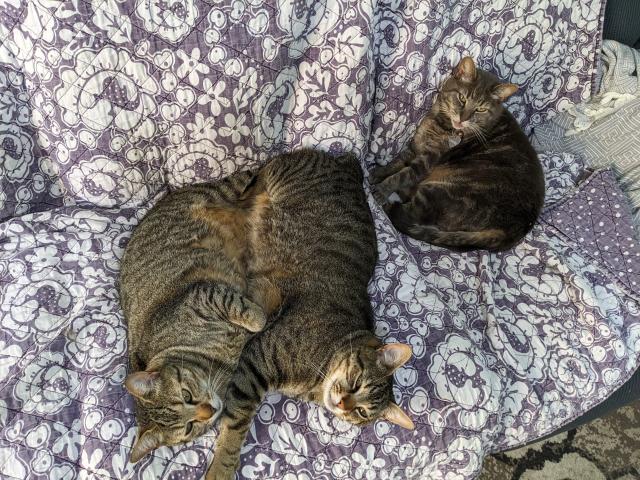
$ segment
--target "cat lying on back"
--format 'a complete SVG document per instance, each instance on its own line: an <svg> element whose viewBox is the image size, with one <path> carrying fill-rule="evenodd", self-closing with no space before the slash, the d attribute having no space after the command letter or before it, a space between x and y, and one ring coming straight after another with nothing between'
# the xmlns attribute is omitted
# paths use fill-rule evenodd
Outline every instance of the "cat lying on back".
<svg viewBox="0 0 640 480"><path fill-rule="evenodd" d="M136 400L136 414L139 431L130 458L133 463L156 447L190 441L203 433L222 415L214 465L208 474L213 478L233 478L240 450L256 408L267 389L278 389L292 396L321 403L333 413L357 425L383 418L411 429L414 424L392 400L392 372L410 358L411 348L401 344L384 345L373 335L371 311L366 288L377 258L374 229L362 188L362 175L358 163L350 156L333 159L325 153L303 150L276 158L256 175L245 171L214 184L192 186L176 191L161 200L138 225L124 253L120 283L121 298L129 328L130 361L133 372L124 383ZM280 315L270 321L265 334L247 346L236 369L241 350L253 333L264 327L266 318L282 307ZM233 387L226 388L233 373Z"/></svg>
<svg viewBox="0 0 640 480"><path fill-rule="evenodd" d="M255 216L260 214L260 206L250 202L238 203L238 198L253 177L252 173L244 172L217 183L187 187L169 194L154 206L135 230L125 250L120 277L120 295L127 325L131 374L126 378L125 386L135 398L138 435L129 458L134 463L156 447L190 441L207 430L221 413L227 385L242 350L250 335L264 328L267 316L279 306L280 300L275 290L259 276L248 279L247 260L249 247L246 240Z"/></svg>
<svg viewBox="0 0 640 480"><path fill-rule="evenodd" d="M282 312L259 333L249 340L228 388L212 465L206 475L209 480L229 480L235 478L241 448L257 408L268 390L277 390L289 396L318 403L341 418L358 426L383 419L407 428L413 428L413 421L393 402L392 373L411 357L411 347L401 344L383 344L373 335L372 314L367 288L378 255L373 223L362 186L362 173L358 162L350 154L335 159L322 152L303 150L276 157L259 172L251 193L265 209L252 230L253 268L275 284L283 296Z"/></svg>
<svg viewBox="0 0 640 480"><path fill-rule="evenodd" d="M518 89L514 84L502 83L491 73L477 69L472 59L466 56L454 69L452 75L443 84L430 112L418 127L410 147L389 164L375 169L370 177L376 199L381 203L395 227L411 237L441 246L461 250L479 249L505 250L519 243L535 224L544 201L544 176L539 160L529 141L513 117L501 103ZM390 204L389 198L394 192L402 201Z"/></svg>

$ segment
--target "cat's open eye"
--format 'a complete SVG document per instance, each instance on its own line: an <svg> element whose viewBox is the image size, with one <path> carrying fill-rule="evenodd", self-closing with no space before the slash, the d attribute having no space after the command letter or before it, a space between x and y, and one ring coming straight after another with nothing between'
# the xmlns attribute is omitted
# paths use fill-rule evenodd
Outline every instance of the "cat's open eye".
<svg viewBox="0 0 640 480"><path fill-rule="evenodd" d="M182 389L182 397L184 402L187 403L191 403L193 399L191 394L188 390L184 389Z"/></svg>
<svg viewBox="0 0 640 480"><path fill-rule="evenodd" d="M356 411L357 415L364 419L366 419L367 418L366 411L365 409L361 407L357 407L356 409L355 407L355 413Z"/></svg>
<svg viewBox="0 0 640 480"><path fill-rule="evenodd" d="M483 113L487 111L487 108L483 107L478 107L477 109L476 107L476 112L481 113Z"/></svg>
<svg viewBox="0 0 640 480"><path fill-rule="evenodd" d="M191 421L187 423L185 427L185 435L190 435L193 429L193 422Z"/></svg>
<svg viewBox="0 0 640 480"><path fill-rule="evenodd" d="M464 105L466 102L466 98L460 93L458 93L458 100Z"/></svg>

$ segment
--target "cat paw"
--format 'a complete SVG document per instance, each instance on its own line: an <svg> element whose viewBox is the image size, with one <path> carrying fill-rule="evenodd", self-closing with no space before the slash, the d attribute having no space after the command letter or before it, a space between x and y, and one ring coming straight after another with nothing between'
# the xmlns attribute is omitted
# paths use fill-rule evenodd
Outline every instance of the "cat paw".
<svg viewBox="0 0 640 480"><path fill-rule="evenodd" d="M372 188L372 194L377 203L383 208L389 203L388 196L384 190L382 189L376 188Z"/></svg>
<svg viewBox="0 0 640 480"><path fill-rule="evenodd" d="M386 168L383 166L378 166L370 173L368 178L371 185L375 185L378 184L383 181L387 176Z"/></svg>
<svg viewBox="0 0 640 480"><path fill-rule="evenodd" d="M213 462L206 473L205 480L235 480L236 476L236 468L226 466L221 463L215 462L215 457Z"/></svg>
<svg viewBox="0 0 640 480"><path fill-rule="evenodd" d="M244 327L251 332L254 333L262 331L266 325L267 321L267 317L263 309L256 305L254 309L250 307L248 314L246 314L247 321Z"/></svg>

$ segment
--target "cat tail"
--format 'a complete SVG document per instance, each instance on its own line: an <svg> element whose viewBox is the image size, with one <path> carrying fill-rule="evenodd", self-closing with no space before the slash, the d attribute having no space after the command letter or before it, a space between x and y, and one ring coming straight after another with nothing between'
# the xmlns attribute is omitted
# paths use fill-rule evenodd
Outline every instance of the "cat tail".
<svg viewBox="0 0 640 480"><path fill-rule="evenodd" d="M434 245L448 248L459 251L464 251L481 249L494 251L503 250L512 246L505 231L501 229L489 229L477 231L444 231L434 226L413 225L408 228L408 234L414 238L425 241Z"/></svg>

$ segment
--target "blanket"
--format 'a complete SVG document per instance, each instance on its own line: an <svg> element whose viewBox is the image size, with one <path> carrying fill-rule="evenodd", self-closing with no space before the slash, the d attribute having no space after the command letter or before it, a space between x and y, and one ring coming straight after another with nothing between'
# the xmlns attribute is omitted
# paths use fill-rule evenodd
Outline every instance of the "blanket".
<svg viewBox="0 0 640 480"><path fill-rule="evenodd" d="M261 0L30 0L7 0L0 5L0 170L0 468L0 478L111 479L200 478L212 456L216 430L189 444L159 449L134 466L126 461L136 432L130 397L121 385L126 375L126 332L116 288L120 257L133 228L166 189L213 179L264 163L269 155L301 146L358 153L366 170L391 158L407 143L443 77L463 55L473 55L481 66L522 87L508 106L527 130L592 94L602 15L602 2L586 0L461 0L441 1ZM402 341L412 346L414 358L395 374L395 400L415 419L416 431L403 431L383 421L361 428L338 421L321 407L271 394L260 407L243 450L239 479L472 479L479 473L484 454L529 441L554 430L604 399L636 370L640 352L639 249L632 233L627 203L610 171L597 171L585 180L579 160L568 153L543 154L548 186L547 207L539 223L520 246L501 254L449 252L400 236L371 198L381 257L369 287L378 336L385 341Z"/></svg>
<svg viewBox="0 0 640 480"><path fill-rule="evenodd" d="M588 165L597 168L612 167L618 176L625 192L629 195L632 205L635 225L640 226L640 144L640 78L638 74L640 67L640 51L611 40L605 40L603 46L603 78L597 94L592 98L552 118L535 129L534 146L539 149L559 150L580 155Z"/></svg>

